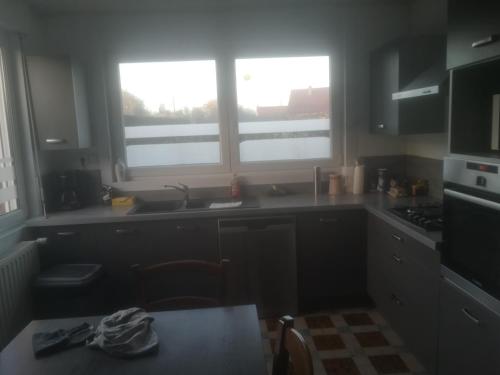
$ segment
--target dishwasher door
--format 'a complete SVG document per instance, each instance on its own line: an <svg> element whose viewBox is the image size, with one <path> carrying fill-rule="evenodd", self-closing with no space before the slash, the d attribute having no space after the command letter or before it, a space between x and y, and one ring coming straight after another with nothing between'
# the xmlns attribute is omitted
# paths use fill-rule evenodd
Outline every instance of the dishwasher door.
<svg viewBox="0 0 500 375"><path fill-rule="evenodd" d="M221 256L230 260L228 273L227 292L228 303L232 305L247 304L255 304L260 317L276 317L286 314L297 314L297 279L295 221L295 217L279 217L224 219L219 220L219 244Z"/></svg>

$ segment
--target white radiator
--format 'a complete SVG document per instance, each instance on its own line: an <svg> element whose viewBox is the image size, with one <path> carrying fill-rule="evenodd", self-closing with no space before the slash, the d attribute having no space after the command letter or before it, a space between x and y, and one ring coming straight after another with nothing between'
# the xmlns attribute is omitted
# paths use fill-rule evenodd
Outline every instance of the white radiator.
<svg viewBox="0 0 500 375"><path fill-rule="evenodd" d="M32 300L31 287L34 279L39 271L39 262L36 241L18 243L12 253L4 258L0 258L0 350L7 344L10 339L32 319Z"/></svg>

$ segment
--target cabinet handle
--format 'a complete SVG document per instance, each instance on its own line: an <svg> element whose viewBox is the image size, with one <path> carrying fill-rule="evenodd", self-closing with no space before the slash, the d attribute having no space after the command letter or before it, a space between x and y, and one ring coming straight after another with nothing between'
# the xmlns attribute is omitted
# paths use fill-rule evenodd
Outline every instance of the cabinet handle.
<svg viewBox="0 0 500 375"><path fill-rule="evenodd" d="M392 257L394 261L400 264L402 263L402 259L396 255L394 254L393 253Z"/></svg>
<svg viewBox="0 0 500 375"><path fill-rule="evenodd" d="M467 318L471 320L474 324L479 325L480 323L479 319L478 319L469 312L468 309L464 308L462 308L462 311Z"/></svg>
<svg viewBox="0 0 500 375"><path fill-rule="evenodd" d="M48 144L63 144L67 143L66 139L58 138L48 138L44 141Z"/></svg>
<svg viewBox="0 0 500 375"><path fill-rule="evenodd" d="M384 129L385 127L385 125L383 124L378 124L377 127L379 129Z"/></svg>
<svg viewBox="0 0 500 375"><path fill-rule="evenodd" d="M497 41L498 40L498 36L496 35L489 35L489 36L479 40L473 42L471 46L473 48L479 48L493 43Z"/></svg>
<svg viewBox="0 0 500 375"><path fill-rule="evenodd" d="M115 233L121 235L132 234L136 232L136 230L134 229L117 229L116 228Z"/></svg>
<svg viewBox="0 0 500 375"><path fill-rule="evenodd" d="M70 231L65 231L67 232L57 232L57 236L60 237L69 237L74 236L78 233Z"/></svg>
<svg viewBox="0 0 500 375"><path fill-rule="evenodd" d="M177 225L176 228L177 231L182 232L195 232L199 229L198 228L197 226L193 226Z"/></svg>
<svg viewBox="0 0 500 375"><path fill-rule="evenodd" d="M337 223L340 220L337 218L321 218L319 219L320 223L327 224Z"/></svg>
<svg viewBox="0 0 500 375"><path fill-rule="evenodd" d="M392 238L400 242L403 242L404 240L403 238L396 234L392 234L392 236L391 234Z"/></svg>
<svg viewBox="0 0 500 375"><path fill-rule="evenodd" d="M403 304L401 300L394 294L391 294L391 298L394 303L399 306L403 306Z"/></svg>

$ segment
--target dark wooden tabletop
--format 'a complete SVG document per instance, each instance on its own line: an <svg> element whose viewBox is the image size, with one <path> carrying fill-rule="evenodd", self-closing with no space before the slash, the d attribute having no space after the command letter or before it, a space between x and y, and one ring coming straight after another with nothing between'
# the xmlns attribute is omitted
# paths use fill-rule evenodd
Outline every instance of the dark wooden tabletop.
<svg viewBox="0 0 500 375"><path fill-rule="evenodd" d="M116 375L192 375L266 375L266 369L258 320L255 306L236 306L232 307L152 313L155 319L152 326L159 336L160 344L158 352L141 358L131 359L118 359L109 356L102 351L81 347L75 348L40 359L35 359L32 348L32 333L49 331L61 328L71 328L85 321L96 325L102 317L94 317L33 321L0 353L0 375L7 375Z"/></svg>

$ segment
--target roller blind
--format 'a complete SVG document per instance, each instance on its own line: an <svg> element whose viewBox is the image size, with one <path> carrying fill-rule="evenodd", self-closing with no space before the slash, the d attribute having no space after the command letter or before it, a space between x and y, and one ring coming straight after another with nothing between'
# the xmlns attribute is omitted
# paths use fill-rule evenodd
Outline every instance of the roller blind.
<svg viewBox="0 0 500 375"><path fill-rule="evenodd" d="M4 215L18 209L19 208L16 182L10 135L10 110L9 97L7 87L7 80L5 58L5 51L0 47L0 215Z"/></svg>

